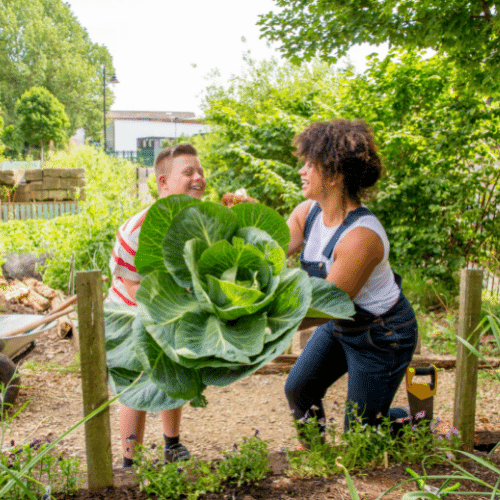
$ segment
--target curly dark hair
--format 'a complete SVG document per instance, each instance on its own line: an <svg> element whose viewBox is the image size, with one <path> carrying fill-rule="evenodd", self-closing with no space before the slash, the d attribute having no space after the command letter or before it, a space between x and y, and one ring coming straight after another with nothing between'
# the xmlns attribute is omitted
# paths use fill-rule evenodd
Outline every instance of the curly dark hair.
<svg viewBox="0 0 500 500"><path fill-rule="evenodd" d="M320 167L324 175L329 178L338 173L343 175L344 195L358 203L364 190L375 185L382 173L382 165L374 143L371 128L362 120L337 119L327 122L314 122L294 138L293 144L296 148L296 156L305 161L309 161L314 165Z"/></svg>

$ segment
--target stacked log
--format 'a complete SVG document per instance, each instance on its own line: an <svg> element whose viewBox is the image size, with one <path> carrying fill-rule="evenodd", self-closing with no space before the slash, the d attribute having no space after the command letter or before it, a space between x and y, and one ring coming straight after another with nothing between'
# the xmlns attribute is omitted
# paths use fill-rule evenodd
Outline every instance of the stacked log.
<svg viewBox="0 0 500 500"><path fill-rule="evenodd" d="M6 302L22 304L32 308L35 312L48 315L53 311L58 309L67 299L61 291L53 289L41 281L34 278L25 278L21 281L16 279L8 283L4 280L0 280L0 298ZM63 338L72 335L76 340L77 336L77 318L76 311L57 319L59 335Z"/></svg>

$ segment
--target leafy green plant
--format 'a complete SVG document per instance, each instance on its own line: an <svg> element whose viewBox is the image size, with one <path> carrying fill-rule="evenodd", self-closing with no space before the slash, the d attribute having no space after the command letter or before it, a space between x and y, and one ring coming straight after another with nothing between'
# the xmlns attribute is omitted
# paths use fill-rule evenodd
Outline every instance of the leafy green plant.
<svg viewBox="0 0 500 500"><path fill-rule="evenodd" d="M425 467L429 457L425 457L422 461L422 466L424 470L422 475L417 474L408 467L407 471L412 478L391 487L381 494L376 500L382 499L387 494L399 488L404 484L415 481L417 483L418 491L408 492L402 496L401 500L417 500L421 498L432 500L438 500L446 497L449 493L453 492L458 495L471 496L475 496L482 493L470 491L470 488L463 491L460 490L461 482L466 481L474 483L482 487L484 493L492 500L500 497L499 484L500 486L500 469L488 460L470 453L459 450L444 449L440 450L445 453L447 457L442 460L452 466L456 471L450 474L430 475L427 474ZM464 468L457 459L460 455L472 461L478 466L491 471L494 475L498 475L498 479L495 484L491 484L475 476ZM443 481L439 487L429 487L427 483L429 479ZM457 454L456 458L452 455Z"/></svg>
<svg viewBox="0 0 500 500"><path fill-rule="evenodd" d="M257 431L254 436L239 443L234 444L231 451L224 450L222 460L213 462L191 459L181 464L177 463L163 463L162 449L153 444L148 447L140 446L135 462L137 466L135 473L141 489L150 495L154 494L161 498L174 498L185 497L189 500L195 500L200 496L208 493L222 491L227 484L257 484L261 480L265 478L269 471L268 462L268 446L265 441L261 440Z"/></svg>
<svg viewBox="0 0 500 500"><path fill-rule="evenodd" d="M288 475L303 477L326 476L342 472L342 466L349 470L358 470L365 467L381 466L390 462L397 463L418 464L425 455L430 464L444 461L446 452L453 458L452 451L459 449L460 443L457 430L453 428L443 436L436 431L440 421L414 420L410 417L399 422L390 422L388 418L383 418L380 425L370 426L364 424L354 411L349 430L343 433L337 432L334 420L320 422L314 417L304 419L295 423L302 440L308 444L307 449L299 451L287 451L290 467ZM440 451L446 445L447 451Z"/></svg>
<svg viewBox="0 0 500 500"><path fill-rule="evenodd" d="M158 188L155 175L150 175L147 179L146 183L150 194L152 196L153 200L158 200L159 198Z"/></svg>
<svg viewBox="0 0 500 500"><path fill-rule="evenodd" d="M8 449L4 448L4 442L7 432L14 418L22 412L29 402L27 402L11 415L7 414L0 422L0 498L16 500L21 499L38 500L40 496L44 500L49 500L52 491L62 491L67 494L73 494L80 485L79 474L79 459L75 456L65 457L60 454L55 453L55 448L58 443L80 426L98 414L119 398L115 396L89 414L52 442L43 443L35 437L29 444L17 445L12 440ZM138 379L133 381L128 390L133 389L138 382ZM0 397L7 388L0 384Z"/></svg>
<svg viewBox="0 0 500 500"><path fill-rule="evenodd" d="M130 407L149 411L169 404L175 407L190 399L193 405L206 405L202 394L207 385L225 386L253 372L283 352L288 346L304 316L350 318L355 310L347 294L325 280L310 278L304 270L286 268L286 251L290 236L285 220L276 211L257 203L242 203L229 208L183 195L173 195L159 200L150 208L142 225L135 265L142 278L136 297L138 307L106 303L107 359L111 386L118 392L141 373L148 391L129 391L120 401Z"/></svg>
<svg viewBox="0 0 500 500"><path fill-rule="evenodd" d="M66 215L47 220L14 220L0 224L0 242L2 253L26 253L45 254L47 258L42 273L45 283L55 289L66 290L73 253L75 254L75 270L80 271L94 269L100 269L109 276L109 260L116 237L116 230L129 217L146 206L136 196L135 166L130 162L125 160L113 158L91 147L79 147L71 150L51 153L46 163L46 168L84 168L86 173L85 200L79 201L80 213L75 215Z"/></svg>
<svg viewBox="0 0 500 500"><path fill-rule="evenodd" d="M6 500L14 500L46 498L50 498L50 492L62 491L67 494L73 494L80 486L79 475L80 459L76 456L65 457L60 453L56 453L53 444L35 438L30 442L22 444L16 444L12 439L6 447L7 432L11 428L13 420L22 413L29 403L29 400L14 412L11 408L3 408L4 412L0 417L0 497ZM12 381L6 386L0 382L0 400L2 400ZM15 380L15 376L10 380Z"/></svg>

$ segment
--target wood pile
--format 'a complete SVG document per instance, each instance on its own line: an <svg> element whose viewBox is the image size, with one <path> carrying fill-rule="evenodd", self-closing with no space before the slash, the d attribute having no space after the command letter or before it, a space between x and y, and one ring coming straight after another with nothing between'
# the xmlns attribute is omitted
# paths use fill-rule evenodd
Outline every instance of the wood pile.
<svg viewBox="0 0 500 500"><path fill-rule="evenodd" d="M31 307L37 313L45 315L50 315L52 311L57 310L68 298L59 290L55 290L42 282L34 278L24 278L22 281L18 280L14 280L9 283L0 277L0 298L7 303L15 304L16 303ZM77 324L77 314L73 311L57 320L61 338L76 334Z"/></svg>

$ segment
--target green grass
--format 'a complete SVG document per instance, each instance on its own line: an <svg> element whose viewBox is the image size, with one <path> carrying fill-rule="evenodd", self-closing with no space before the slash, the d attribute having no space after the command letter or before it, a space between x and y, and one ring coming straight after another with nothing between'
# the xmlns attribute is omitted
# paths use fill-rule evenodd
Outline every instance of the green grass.
<svg viewBox="0 0 500 500"><path fill-rule="evenodd" d="M74 358L72 364L68 366L60 366L57 362L53 361L49 362L37 362L29 360L23 364L23 369L34 371L42 370L48 372L64 374L71 373L80 373L80 358L79 353L76 353Z"/></svg>

